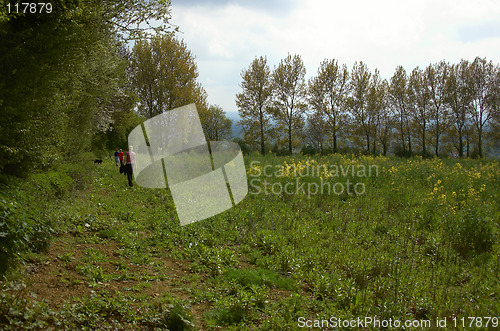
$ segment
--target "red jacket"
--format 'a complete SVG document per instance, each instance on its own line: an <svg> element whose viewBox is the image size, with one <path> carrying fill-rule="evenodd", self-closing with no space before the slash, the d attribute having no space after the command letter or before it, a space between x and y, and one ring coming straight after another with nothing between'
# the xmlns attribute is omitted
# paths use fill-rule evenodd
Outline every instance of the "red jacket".
<svg viewBox="0 0 500 331"><path fill-rule="evenodd" d="M135 153L132 151L128 151L125 153L126 157L126 162L127 164L131 163L135 163Z"/></svg>

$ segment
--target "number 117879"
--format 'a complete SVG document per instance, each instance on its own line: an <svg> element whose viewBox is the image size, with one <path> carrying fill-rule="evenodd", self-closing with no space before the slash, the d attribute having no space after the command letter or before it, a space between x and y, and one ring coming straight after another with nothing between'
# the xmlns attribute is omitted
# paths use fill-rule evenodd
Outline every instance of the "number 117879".
<svg viewBox="0 0 500 331"><path fill-rule="evenodd" d="M14 4L8 3L7 6L8 13L22 13L26 14L47 13L51 13L53 8L51 3L39 2L23 2L21 3L17 2Z"/></svg>
<svg viewBox="0 0 500 331"><path fill-rule="evenodd" d="M475 327L480 328L485 327L487 328L491 326L492 327L497 328L499 325L499 318L497 317L470 317L466 318L466 317L459 318L453 317L452 319L454 323L454 327L460 327L465 328L470 327L474 328Z"/></svg>

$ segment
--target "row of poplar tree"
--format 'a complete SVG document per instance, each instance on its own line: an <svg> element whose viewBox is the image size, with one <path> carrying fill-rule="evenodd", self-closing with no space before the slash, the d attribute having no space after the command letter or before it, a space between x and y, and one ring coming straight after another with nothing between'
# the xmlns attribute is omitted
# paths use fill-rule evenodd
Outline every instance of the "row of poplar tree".
<svg viewBox="0 0 500 331"><path fill-rule="evenodd" d="M491 145L500 144L500 65L479 57L472 61L462 60L456 65L443 61L407 72L402 66L398 66L390 80L382 79L378 70L371 72L364 62L356 62L351 70L334 60L324 60L320 65L317 74L306 82L305 78L306 70L300 55L287 55L272 72L265 57L256 58L242 73L241 93L236 94L236 104L240 113L244 140L263 153L273 144L284 147L289 154L296 148L308 143L321 153L327 150L334 152L351 147L360 149L370 154L393 152L398 155L421 154L427 156L433 155L484 156L485 140Z"/></svg>

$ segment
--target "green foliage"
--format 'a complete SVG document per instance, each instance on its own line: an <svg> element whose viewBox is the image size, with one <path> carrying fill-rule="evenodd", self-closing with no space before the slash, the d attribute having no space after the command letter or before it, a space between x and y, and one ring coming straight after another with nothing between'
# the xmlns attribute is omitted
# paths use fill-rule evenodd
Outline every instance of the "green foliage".
<svg viewBox="0 0 500 331"><path fill-rule="evenodd" d="M198 73L194 57L183 41L177 39L170 34L156 36L150 40L138 40L135 44L131 56L131 81L139 99L138 110L147 119L166 111L192 103L196 103L200 111L206 106L206 93L197 81Z"/></svg>
<svg viewBox="0 0 500 331"><path fill-rule="evenodd" d="M239 325L244 326L246 321L250 321L252 317L255 317L255 309L260 310L264 309L268 292L258 287L251 286L248 290L240 287L235 287L231 289L232 292L230 296L226 296L217 301L215 309L207 312L205 316L208 325L213 327L231 325Z"/></svg>
<svg viewBox="0 0 500 331"><path fill-rule="evenodd" d="M5 292L0 292L0 324L3 330L19 330L23 329L27 330L40 329L44 329L52 320L54 312L49 309L45 303L40 302L35 305L32 304L29 299L18 297ZM15 287L21 287L25 284L20 284Z"/></svg>
<svg viewBox="0 0 500 331"><path fill-rule="evenodd" d="M341 127L345 124L347 110L346 103L350 87L349 83L349 75L346 65L339 66L337 60L324 60L320 65L318 71L318 75L310 80L308 86L308 93L310 96L309 103L314 111L314 115L308 118L310 124L316 124L309 126L310 137L321 144L324 137L322 137L327 135L331 137L333 153L337 153L337 136L342 133Z"/></svg>
<svg viewBox="0 0 500 331"><path fill-rule="evenodd" d="M161 298L150 305L148 312L141 318L141 324L149 328L166 328L169 330L183 331L181 330L191 330L194 326L191 320L192 318L187 304L168 295L166 295Z"/></svg>
<svg viewBox="0 0 500 331"><path fill-rule="evenodd" d="M125 3L118 1L54 1L52 13L36 15L24 14L13 16L8 20L0 22L0 50L2 66L0 70L0 105L2 112L0 123L0 168L2 172L19 176L29 173L36 169L47 169L57 162L89 149L95 133L108 131L113 122L119 140L123 139L123 130L127 131L134 98L126 78L127 60L122 44L118 41L120 33L137 34L136 28L128 25L132 22L139 24L168 11L168 3L161 1L129 1ZM150 8L156 8L157 12L149 16ZM160 21L164 22L169 17L164 15Z"/></svg>
<svg viewBox="0 0 500 331"><path fill-rule="evenodd" d="M241 74L243 81L241 85L243 92L236 95L236 103L241 119L240 124L243 129L243 133L246 142L252 145L260 144L260 151L263 156L265 153L265 143L270 137L272 133L270 129L270 113L268 108L271 97L271 73L265 57L261 57L254 59L250 67Z"/></svg>
<svg viewBox="0 0 500 331"><path fill-rule="evenodd" d="M304 145L301 150L301 154L306 155L311 155L311 156L317 153L317 149L310 145Z"/></svg>
<svg viewBox="0 0 500 331"><path fill-rule="evenodd" d="M245 141L240 138L234 138L232 141L238 144L241 150L244 155L248 155L251 151L250 147L247 145Z"/></svg>
<svg viewBox="0 0 500 331"><path fill-rule="evenodd" d="M217 216L183 227L179 225L171 195L168 190L129 187L112 162L89 167L95 171L91 185L84 185L84 191L55 196L53 184L67 177L69 169L60 174L50 173L39 191L41 196L53 195L50 201L43 200L44 210L35 210L37 218L50 218L56 231L63 235L56 238L57 259L50 259L62 282L73 288L94 291L68 300L67 304L49 309L34 298L21 299L12 282L4 281L0 303L1 329L35 328L84 329L233 329L296 330L299 317L318 319L334 316L344 319L375 315L383 319L431 319L446 316L492 315L498 311L498 237L500 168L497 161L408 158L334 155L277 157L257 154L245 157L249 179L266 179L272 183L286 184L297 179L305 183L320 183L316 175L297 176L291 169L324 164L335 166L378 166L377 172L365 177L354 174L323 175L323 180L343 183L346 179L366 185L366 193L357 195L285 193L279 194L251 193L235 207ZM21 253L27 269L45 263L43 255ZM276 167L289 169L285 176L274 175ZM271 166L273 175L265 176L260 167ZM7 212L19 213L18 209L7 204ZM25 277L22 269L16 277Z"/></svg>
<svg viewBox="0 0 500 331"><path fill-rule="evenodd" d="M215 275L219 275L224 273L228 268L232 268L236 265L237 261L232 250L226 248L216 247L211 247L203 245L197 245L190 254L196 263L197 267L198 268L194 270L207 270L210 274Z"/></svg>
<svg viewBox="0 0 500 331"><path fill-rule="evenodd" d="M232 121L226 117L224 110L218 105L210 105L207 110L200 109L199 113L200 119L206 139L210 141L216 141L228 139L232 133Z"/></svg>
<svg viewBox="0 0 500 331"><path fill-rule="evenodd" d="M307 108L305 103L306 93L305 77L306 69L300 56L296 53L293 57L289 54L284 60L283 58L278 66L274 71L272 75L272 105L270 111L274 120L277 122L278 132L282 140L287 142L288 152L292 154L293 146L298 144L295 141L300 135L304 122L304 114Z"/></svg>
<svg viewBox="0 0 500 331"><path fill-rule="evenodd" d="M452 221L447 222L447 228L446 230L447 236L453 248L461 255L465 257L491 251L494 241L495 236L491 225L491 221L486 220L485 217L479 214L475 211L470 209L461 213L464 215L458 218L453 218Z"/></svg>
<svg viewBox="0 0 500 331"><path fill-rule="evenodd" d="M25 205L31 200L19 192L17 196L18 201L12 200L5 196L0 199L0 275L4 274L9 267L26 251L33 251L38 252L47 249L52 231L51 223L38 217L44 212L31 201L30 205Z"/></svg>
<svg viewBox="0 0 500 331"><path fill-rule="evenodd" d="M54 222L49 216L49 211L45 205L66 201L74 189L82 189L86 187L92 170L90 159L91 155L86 154L84 162L76 164L66 164L58 166L58 170L37 173L33 174L16 185L11 184L2 186L2 192L0 196L0 242L0 276L10 267L27 251L41 252L47 249L54 230Z"/></svg>
<svg viewBox="0 0 500 331"><path fill-rule="evenodd" d="M269 270L260 268L255 270L245 269L231 269L227 270L224 274L224 278L228 280L234 280L239 284L245 287L258 286L267 286L290 290L294 289L294 283L293 279L283 277L276 272Z"/></svg>
<svg viewBox="0 0 500 331"><path fill-rule="evenodd" d="M320 63L317 76L310 78L306 91L303 76L305 71L299 55L289 55L271 72L264 57L256 58L247 69L242 72L242 92L236 95L236 103L240 114L244 140L256 150L259 144L261 154L265 154L265 142L288 147L288 155L311 142L317 149L343 153L341 146L360 149L372 155L393 153L398 156L406 157L419 154L424 156L493 157L498 149L498 97L500 91L498 87L499 65L478 56L471 62L462 59L459 64L450 64L445 61L430 64L425 68L414 68L408 76L404 67L398 65L390 81L382 78L378 70L370 71L364 62L356 62L350 72L345 65L339 65L335 59L325 60ZM309 113L305 130L303 116L305 112Z"/></svg>

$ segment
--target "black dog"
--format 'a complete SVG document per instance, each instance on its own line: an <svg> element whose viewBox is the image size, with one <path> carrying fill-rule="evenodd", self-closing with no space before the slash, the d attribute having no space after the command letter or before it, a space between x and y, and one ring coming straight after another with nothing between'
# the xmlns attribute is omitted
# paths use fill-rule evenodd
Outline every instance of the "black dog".
<svg viewBox="0 0 500 331"><path fill-rule="evenodd" d="M103 160L102 162L102 159L96 159L92 162L94 162L94 164L102 164Z"/></svg>

